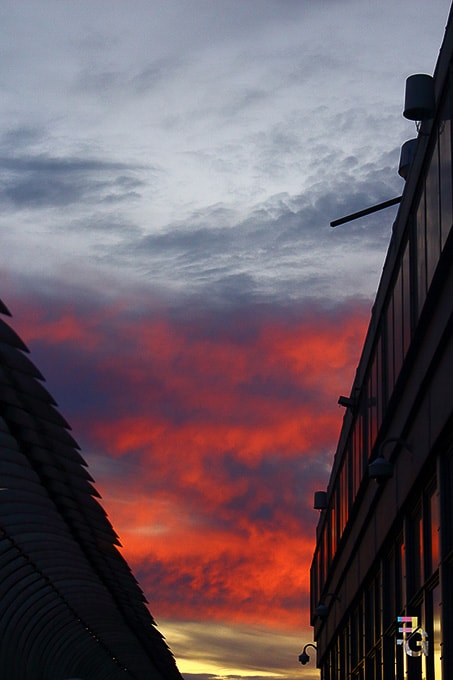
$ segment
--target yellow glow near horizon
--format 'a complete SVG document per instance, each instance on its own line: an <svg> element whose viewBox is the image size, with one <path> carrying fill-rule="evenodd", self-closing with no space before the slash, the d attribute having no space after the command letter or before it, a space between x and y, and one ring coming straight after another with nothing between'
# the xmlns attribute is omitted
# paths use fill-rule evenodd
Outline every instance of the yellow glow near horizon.
<svg viewBox="0 0 453 680"><path fill-rule="evenodd" d="M232 676L244 678L260 676L261 677L283 677L283 674L263 671L259 671L241 668L227 667L218 665L211 662L184 658L176 661L181 674L187 673L192 674L208 674L218 678L227 678Z"/></svg>
<svg viewBox="0 0 453 680"><path fill-rule="evenodd" d="M216 622L167 621L158 623L158 627L165 636L167 643L175 656L178 668L182 674L207 675L217 679L235 678L270 678L290 680L299 680L301 669L298 656L304 644L312 639L312 630L301 630L295 632L241 624L227 624ZM314 654L309 667L304 669L304 680L318 680L319 672L315 666L316 658Z"/></svg>

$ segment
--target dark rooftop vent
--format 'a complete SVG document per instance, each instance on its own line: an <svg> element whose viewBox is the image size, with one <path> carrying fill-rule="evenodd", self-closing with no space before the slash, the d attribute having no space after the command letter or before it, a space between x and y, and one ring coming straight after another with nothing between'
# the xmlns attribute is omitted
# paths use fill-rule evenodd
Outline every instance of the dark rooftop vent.
<svg viewBox="0 0 453 680"><path fill-rule="evenodd" d="M314 509L319 510L323 510L327 508L327 492L323 491L318 491L314 493L314 506L313 504Z"/></svg>
<svg viewBox="0 0 453 680"><path fill-rule="evenodd" d="M431 75L423 74L415 74L408 77L406 81L405 100L405 104L403 114L405 118L415 121L422 121L434 118L435 108L434 81Z"/></svg>
<svg viewBox="0 0 453 680"><path fill-rule="evenodd" d="M399 164L398 173L402 178L406 180L415 154L415 150L417 142L416 138L407 141L402 145L400 155L400 159Z"/></svg>

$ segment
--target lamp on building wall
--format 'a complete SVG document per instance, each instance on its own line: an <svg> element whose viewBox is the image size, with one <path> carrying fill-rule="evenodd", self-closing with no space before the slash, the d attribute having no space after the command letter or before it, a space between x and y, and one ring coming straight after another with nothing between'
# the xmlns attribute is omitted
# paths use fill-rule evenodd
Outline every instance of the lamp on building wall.
<svg viewBox="0 0 453 680"><path fill-rule="evenodd" d="M306 651L307 648L312 647L317 651L317 647L313 643L309 643L304 646L304 647L301 653L298 658L299 662L303 665L306 665L309 661L310 657Z"/></svg>
<svg viewBox="0 0 453 680"><path fill-rule="evenodd" d="M379 448L377 457L368 465L368 477L378 482L379 484L393 477L393 471L394 467L392 463L384 458L383 453L384 447L390 443L398 443L403 448L411 452L411 449L406 442L401 439L396 437L397 438L390 438L381 443Z"/></svg>
<svg viewBox="0 0 453 680"><path fill-rule="evenodd" d="M324 600L328 597L332 597L334 599L341 600L335 593L327 593L322 599L318 605L315 610L315 615L323 620L328 616L329 607L325 604Z"/></svg>

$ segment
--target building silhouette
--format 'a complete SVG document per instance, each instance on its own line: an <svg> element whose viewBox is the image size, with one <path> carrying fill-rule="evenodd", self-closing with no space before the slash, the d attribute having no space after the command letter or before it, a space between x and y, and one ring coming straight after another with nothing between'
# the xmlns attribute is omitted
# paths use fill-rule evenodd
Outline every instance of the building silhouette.
<svg viewBox="0 0 453 680"><path fill-rule="evenodd" d="M452 112L453 108L453 24L451 12L433 78L425 75L406 81L406 117L419 120L417 139L405 147L400 170L406 181L361 356L350 395L338 400L346 409L327 490L316 494L315 505L320 511L311 575L311 620L322 680L447 680L453 677L453 233ZM420 95L420 107L412 102Z"/></svg>
<svg viewBox="0 0 453 680"><path fill-rule="evenodd" d="M0 678L7 680L63 680L71 678L86 680L182 680L175 661L146 606L146 600L127 564L117 549L118 539L99 502L84 460L65 420L56 409L54 400L43 385L43 377L27 356L27 348L8 323L0 318ZM9 315L8 309L0 301L0 314Z"/></svg>

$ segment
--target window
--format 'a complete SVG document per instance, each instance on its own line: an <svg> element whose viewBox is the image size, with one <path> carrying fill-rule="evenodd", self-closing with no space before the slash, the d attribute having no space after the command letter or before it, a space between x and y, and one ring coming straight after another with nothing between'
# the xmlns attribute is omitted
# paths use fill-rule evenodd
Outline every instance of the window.
<svg viewBox="0 0 453 680"><path fill-rule="evenodd" d="M348 488L347 461L343 461L343 463L339 475L339 488L337 497L339 510L338 516L339 524L339 538L342 535L348 518L348 494L349 490Z"/></svg>
<svg viewBox="0 0 453 680"><path fill-rule="evenodd" d="M393 295L388 302L386 314L386 339L387 337L386 347L387 383L389 396L392 393L395 382L395 341L394 332L395 332Z"/></svg>
<svg viewBox="0 0 453 680"><path fill-rule="evenodd" d="M433 590L431 594L432 618L432 637L433 641L432 650L433 650L434 680L442 680L441 654L442 650L442 639L441 616L441 608L442 604L440 594L440 587L438 584Z"/></svg>
<svg viewBox="0 0 453 680"><path fill-rule="evenodd" d="M397 614L397 610L396 593L397 589L396 582L396 568L395 549L393 546L383 561L383 614L384 628L386 629L394 624Z"/></svg>
<svg viewBox="0 0 453 680"><path fill-rule="evenodd" d="M421 505L420 502L411 515L408 520L407 535L407 596L409 601L420 589L422 584L424 571L423 570L424 555L423 528Z"/></svg>
<svg viewBox="0 0 453 680"><path fill-rule="evenodd" d="M356 497L363 475L363 448L364 450L363 441L362 418L359 414L356 420L352 437L352 501Z"/></svg>
<svg viewBox="0 0 453 680"><path fill-rule="evenodd" d="M368 434L370 451L374 444L382 419L383 397L382 368L382 338L379 337L374 354L367 383L368 395L368 414L369 412L368 423L369 429Z"/></svg>
<svg viewBox="0 0 453 680"><path fill-rule="evenodd" d="M338 543L337 534L337 520L336 516L337 512L336 507L336 498L334 493L331 499L331 504L329 508L330 514L330 554L334 557L337 547Z"/></svg>
<svg viewBox="0 0 453 680"><path fill-rule="evenodd" d="M447 97L441 111L441 126L439 132L439 160L440 182L440 191L441 209L440 213L441 223L441 248L444 246L452 225L453 221L452 190L452 176L451 117L449 104L449 100Z"/></svg>
<svg viewBox="0 0 453 680"><path fill-rule="evenodd" d="M400 373L404 357L403 315L403 285L402 268L400 268L393 290L393 315L393 346L394 356L393 379L389 386L394 386Z"/></svg>
<svg viewBox="0 0 453 680"><path fill-rule="evenodd" d="M353 611L351 618L351 665L353 670L362 660L363 658L363 642L364 638L363 631L363 610L361 604Z"/></svg>
<svg viewBox="0 0 453 680"><path fill-rule="evenodd" d="M407 243L402 257L401 266L402 290L402 307L401 311L402 321L403 351L403 355L405 356L409 348L412 334L412 307L411 284L410 257L410 252L409 243Z"/></svg>
<svg viewBox="0 0 453 680"><path fill-rule="evenodd" d="M453 449L447 452L447 454L442 462L442 473L440 477L441 488L442 508L443 539L444 555L446 555L453 550L453 518L450 511L451 503L451 491L453 487Z"/></svg>
<svg viewBox="0 0 453 680"><path fill-rule="evenodd" d="M440 559L440 543L439 539L440 525L439 498L437 489L436 487L429 498L429 525L430 547L430 561L431 573L435 571L438 567Z"/></svg>
<svg viewBox="0 0 453 680"><path fill-rule="evenodd" d="M417 310L419 315L423 306L426 297L427 285L426 262L426 241L425 218L425 194L423 190L420 200L416 215L416 244L417 264L416 268L417 276Z"/></svg>
<svg viewBox="0 0 453 680"><path fill-rule="evenodd" d="M439 197L440 199L438 144L436 143L432 155L426 180L426 255L427 289L430 285L440 256L441 245L440 224L440 212Z"/></svg>
<svg viewBox="0 0 453 680"><path fill-rule="evenodd" d="M365 649L367 653L375 645L375 635L378 633L375 629L375 612L376 608L375 595L375 583L373 579L365 594Z"/></svg>

